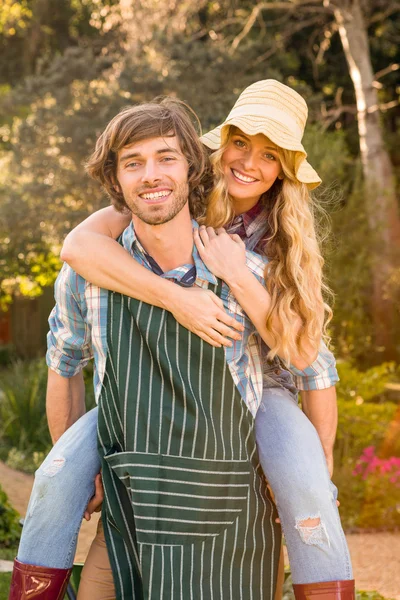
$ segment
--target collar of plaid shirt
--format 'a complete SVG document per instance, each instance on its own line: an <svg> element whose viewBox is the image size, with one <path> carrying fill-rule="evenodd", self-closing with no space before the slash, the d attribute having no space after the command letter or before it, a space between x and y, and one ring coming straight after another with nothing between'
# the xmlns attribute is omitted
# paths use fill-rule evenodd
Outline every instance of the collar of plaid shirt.
<svg viewBox="0 0 400 600"><path fill-rule="evenodd" d="M231 234L235 233L239 235L245 243L246 249L254 251L260 254L263 254L263 246L268 230L268 209L259 201L256 205L246 212L236 216L227 227L227 231Z"/></svg>

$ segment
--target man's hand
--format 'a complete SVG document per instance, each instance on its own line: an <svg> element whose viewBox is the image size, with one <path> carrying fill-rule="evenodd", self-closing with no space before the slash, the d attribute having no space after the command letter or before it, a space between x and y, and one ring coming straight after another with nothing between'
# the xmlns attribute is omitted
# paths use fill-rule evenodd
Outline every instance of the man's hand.
<svg viewBox="0 0 400 600"><path fill-rule="evenodd" d="M95 493L89 502L83 517L88 521L90 521L93 512L98 512L101 510L101 506L104 498L104 491L101 474L99 473L95 479Z"/></svg>
<svg viewBox="0 0 400 600"><path fill-rule="evenodd" d="M241 340L241 333L244 329L243 325L230 316L225 312L222 300L211 291L202 289L197 287L191 288L180 288L179 295L179 301L175 302L169 309L177 321L184 327L214 347L231 346L232 342L228 339Z"/></svg>

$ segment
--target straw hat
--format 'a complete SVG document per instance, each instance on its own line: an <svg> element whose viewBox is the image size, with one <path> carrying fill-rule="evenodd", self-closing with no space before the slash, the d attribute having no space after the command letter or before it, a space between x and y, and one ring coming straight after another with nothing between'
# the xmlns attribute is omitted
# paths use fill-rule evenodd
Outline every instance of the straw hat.
<svg viewBox="0 0 400 600"><path fill-rule="evenodd" d="M295 91L289 87L275 80L269 79L254 83L245 89L239 97L224 123L201 137L201 141L209 148L215 150L219 148L224 141L230 125L235 125L244 133L251 136L262 133L278 146L296 152L295 163L295 172L298 180L306 184L309 189L313 189L321 183L321 179L306 159L307 154L301 142L308 114L308 109L305 100Z"/></svg>

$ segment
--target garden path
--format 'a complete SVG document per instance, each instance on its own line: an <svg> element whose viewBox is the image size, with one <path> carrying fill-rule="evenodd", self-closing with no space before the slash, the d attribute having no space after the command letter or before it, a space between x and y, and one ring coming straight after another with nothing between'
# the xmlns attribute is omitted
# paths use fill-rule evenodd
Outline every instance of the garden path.
<svg viewBox="0 0 400 600"><path fill-rule="evenodd" d="M350 534L346 536L351 552L357 588L361 590L376 590L386 597L395 600L400 600L400 532L384 532L382 533L372 533ZM9 497L12 504L21 515L25 515L34 476L24 474L10 468L0 461L0 482ZM76 561L84 561L94 535L99 515L96 514L89 523L84 521L80 532L76 557Z"/></svg>

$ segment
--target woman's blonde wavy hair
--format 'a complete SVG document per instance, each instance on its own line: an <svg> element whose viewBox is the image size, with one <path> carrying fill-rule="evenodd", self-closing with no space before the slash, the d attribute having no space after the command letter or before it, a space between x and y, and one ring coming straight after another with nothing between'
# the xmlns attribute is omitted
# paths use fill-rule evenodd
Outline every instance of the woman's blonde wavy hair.
<svg viewBox="0 0 400 600"><path fill-rule="evenodd" d="M295 152L279 148L278 150L284 179L277 179L273 186L260 199L269 209L267 235L264 248L264 252L269 261L265 270L266 287L272 299L266 323L274 341L268 356L271 360L277 354L290 363L290 357L296 355L305 356L304 348L306 343L318 347L321 337L326 338L326 328L332 316L332 310L323 298L331 296L331 292L324 281L322 270L324 262L319 245L318 224L315 216L325 215L325 211L316 203L305 184L298 181L295 176L294 165ZM198 220L203 224L216 228L228 225L234 216L233 204L228 192L222 164L222 157L235 128L231 126L226 139L221 147L210 156L214 177L214 184L208 196L206 215ZM301 319L302 325L298 334L294 333L293 320L296 315ZM273 315L280 324L279 333L273 325Z"/></svg>

